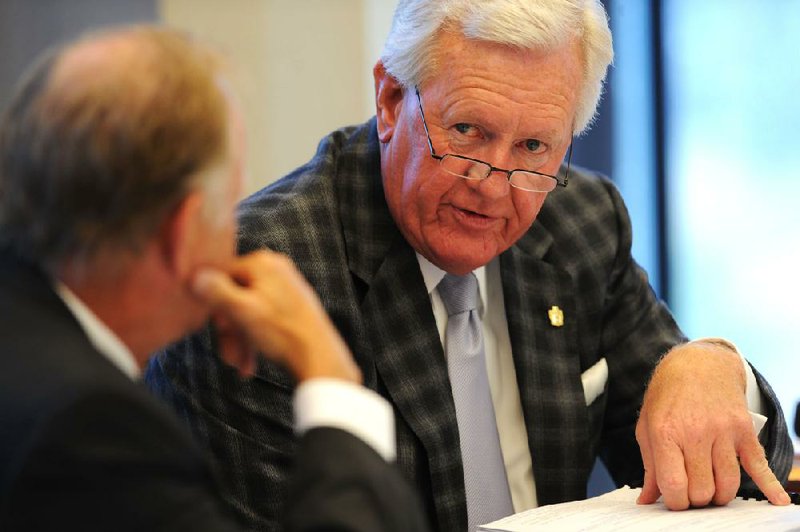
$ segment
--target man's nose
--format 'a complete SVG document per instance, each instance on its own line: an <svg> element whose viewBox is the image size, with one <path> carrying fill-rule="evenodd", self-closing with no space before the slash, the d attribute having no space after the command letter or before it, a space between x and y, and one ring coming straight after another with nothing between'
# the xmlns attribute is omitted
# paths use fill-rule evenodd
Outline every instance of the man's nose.
<svg viewBox="0 0 800 532"><path fill-rule="evenodd" d="M501 170L492 170L488 177L477 182L477 186L473 188L488 199L499 199L509 194L511 186L508 179L509 175L508 172ZM487 150L485 154L482 154L487 162L497 168L514 168L507 164L513 164L507 149L498 146L493 149Z"/></svg>
<svg viewBox="0 0 800 532"><path fill-rule="evenodd" d="M506 196L510 193L511 186L508 180L508 176L507 172L501 171L492 171L489 176L481 180L467 180L472 189L488 199L499 199Z"/></svg>

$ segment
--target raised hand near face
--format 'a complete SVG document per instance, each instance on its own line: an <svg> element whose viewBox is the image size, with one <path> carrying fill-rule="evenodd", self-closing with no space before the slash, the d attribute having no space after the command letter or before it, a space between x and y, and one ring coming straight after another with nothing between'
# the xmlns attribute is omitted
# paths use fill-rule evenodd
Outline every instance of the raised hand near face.
<svg viewBox="0 0 800 532"><path fill-rule="evenodd" d="M237 368L244 376L254 373L256 352L284 365L301 381L315 377L337 378L360 383L361 375L346 345L325 312L315 293L290 260L282 254L266 251L259 251L237 258L226 270L204 269L197 272L192 286L196 296L211 306L214 320L219 337L221 356L225 362Z"/></svg>

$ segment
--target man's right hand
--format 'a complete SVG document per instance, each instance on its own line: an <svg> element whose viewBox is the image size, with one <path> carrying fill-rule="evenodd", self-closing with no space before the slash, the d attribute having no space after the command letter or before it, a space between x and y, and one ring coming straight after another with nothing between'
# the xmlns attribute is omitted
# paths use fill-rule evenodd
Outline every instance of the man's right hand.
<svg viewBox="0 0 800 532"><path fill-rule="evenodd" d="M235 259L225 271L206 267L195 274L192 285L193 294L212 308L212 318L219 332L221 356L225 362L235 367L244 375L252 375L255 370L256 351L288 368L300 382L315 377L335 378L361 383L361 375L345 343L329 319L316 294L287 256L269 251L258 251Z"/></svg>

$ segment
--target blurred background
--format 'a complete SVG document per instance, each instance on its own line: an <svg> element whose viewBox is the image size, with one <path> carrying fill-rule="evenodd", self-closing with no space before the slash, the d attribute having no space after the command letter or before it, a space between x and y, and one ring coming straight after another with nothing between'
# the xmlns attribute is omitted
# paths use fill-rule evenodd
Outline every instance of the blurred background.
<svg viewBox="0 0 800 532"><path fill-rule="evenodd" d="M688 336L722 336L732 340L775 387L791 427L800 395L800 361L793 338L800 326L800 150L794 137L800 117L797 95L800 85L800 0L606 0L614 36L616 57L599 119L592 131L576 143L574 161L609 174L622 189L634 222L634 255L649 273L654 288L669 303ZM253 192L309 159L322 135L336 128L365 120L374 113L371 71L391 22L395 0L4 0L0 0L0 107L4 106L20 73L39 51L92 28L113 24L157 21L191 31L217 46L231 58L248 123L250 176L246 191Z"/></svg>

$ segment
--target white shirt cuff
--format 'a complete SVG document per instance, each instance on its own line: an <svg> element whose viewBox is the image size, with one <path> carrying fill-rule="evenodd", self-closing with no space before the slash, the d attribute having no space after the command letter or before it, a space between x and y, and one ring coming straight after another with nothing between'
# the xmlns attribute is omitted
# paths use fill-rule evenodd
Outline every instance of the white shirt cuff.
<svg viewBox="0 0 800 532"><path fill-rule="evenodd" d="M766 411L764 404L764 398L759 388L753 371L750 365L735 345L731 342L727 340L719 338L703 338L696 341L711 343L724 346L739 354L743 364L746 376L746 387L745 392L747 405L756 434L758 434L766 423L768 419L765 415Z"/></svg>
<svg viewBox="0 0 800 532"><path fill-rule="evenodd" d="M295 432L300 435L315 427L330 427L343 430L357 437L369 445L387 461L391 462L396 459L396 451L394 417L392 408L387 401L375 392L357 384L337 379L323 378L315 378L302 382L295 391L293 404L295 421Z"/></svg>

